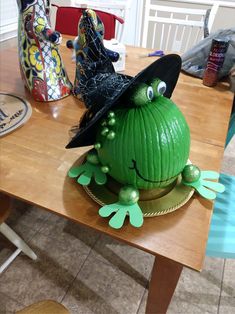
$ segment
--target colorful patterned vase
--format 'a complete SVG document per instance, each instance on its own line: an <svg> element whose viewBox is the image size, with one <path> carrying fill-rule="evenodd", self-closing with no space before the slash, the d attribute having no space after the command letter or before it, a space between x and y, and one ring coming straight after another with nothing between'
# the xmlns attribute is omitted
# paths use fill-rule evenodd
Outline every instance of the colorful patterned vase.
<svg viewBox="0 0 235 314"><path fill-rule="evenodd" d="M18 44L20 68L22 77L26 87L27 87L36 101L52 101L57 100L69 95L72 87L67 75L60 55L58 49L61 39L60 33L56 32L51 29L49 16L50 6L50 0L17 0L19 11Z"/></svg>

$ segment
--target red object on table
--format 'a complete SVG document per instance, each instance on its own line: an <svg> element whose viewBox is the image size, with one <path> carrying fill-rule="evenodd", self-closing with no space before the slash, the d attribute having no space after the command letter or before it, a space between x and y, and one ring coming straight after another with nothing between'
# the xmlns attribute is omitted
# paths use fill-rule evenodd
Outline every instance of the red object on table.
<svg viewBox="0 0 235 314"><path fill-rule="evenodd" d="M78 27L78 23L84 9L85 8L58 6L53 4L51 5L57 8L55 30L63 34L75 36L77 36L78 32L77 27ZM105 28L104 39L111 40L109 39L115 38L115 28L116 20L122 24L125 23L123 19L113 14L101 11L95 10L94 10L102 21L104 25Z"/></svg>
<svg viewBox="0 0 235 314"><path fill-rule="evenodd" d="M204 73L203 80L203 84L210 87L217 85L219 70L222 68L225 57L225 55L227 51L229 43L228 39L221 39L217 38L212 40L212 43L210 51L208 58L207 65Z"/></svg>

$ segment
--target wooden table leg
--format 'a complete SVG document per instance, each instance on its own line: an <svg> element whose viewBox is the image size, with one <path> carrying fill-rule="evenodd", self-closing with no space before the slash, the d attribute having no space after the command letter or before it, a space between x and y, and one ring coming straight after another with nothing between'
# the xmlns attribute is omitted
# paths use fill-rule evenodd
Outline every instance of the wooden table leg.
<svg viewBox="0 0 235 314"><path fill-rule="evenodd" d="M155 259L150 282L149 286L149 290L146 308L146 314L162 314L167 312L168 305L169 305L174 292L176 287L181 273L183 268L183 265L158 255Z"/></svg>

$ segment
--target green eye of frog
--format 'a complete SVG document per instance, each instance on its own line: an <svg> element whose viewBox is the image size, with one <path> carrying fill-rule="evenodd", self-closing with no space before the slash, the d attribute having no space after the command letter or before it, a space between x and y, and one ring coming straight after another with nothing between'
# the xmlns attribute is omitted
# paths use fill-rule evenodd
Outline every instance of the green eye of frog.
<svg viewBox="0 0 235 314"><path fill-rule="evenodd" d="M149 83L151 84L141 83L139 84L134 87L133 88L130 92L129 96L130 104L136 106L143 106L147 105L153 101L156 100L157 97L161 96L165 93L166 89L166 83L160 80L161 79L156 79Z"/></svg>
<svg viewBox="0 0 235 314"><path fill-rule="evenodd" d="M164 94L166 90L166 84L165 82L160 80L161 79L156 79L151 83L151 87L152 86L156 97Z"/></svg>

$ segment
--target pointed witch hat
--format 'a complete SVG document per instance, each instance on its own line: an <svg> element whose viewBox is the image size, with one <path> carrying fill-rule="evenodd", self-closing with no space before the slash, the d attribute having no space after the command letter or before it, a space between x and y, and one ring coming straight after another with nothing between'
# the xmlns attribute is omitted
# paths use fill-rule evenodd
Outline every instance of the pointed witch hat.
<svg viewBox="0 0 235 314"><path fill-rule="evenodd" d="M91 10L84 10L83 15L81 28L85 35L86 44L83 49L84 60L79 64L80 74L80 88L81 94L87 108L89 108L81 119L77 133L67 145L66 148L71 148L91 145L95 143L96 130L100 120L104 117L107 112L117 106L128 91L135 84L146 83L154 78L158 78L166 83L166 90L163 96L170 98L177 82L181 67L181 58L177 55L173 54L165 56L157 60L139 73L134 77L122 74L116 73L110 59L99 35L96 31L91 14Z"/></svg>

